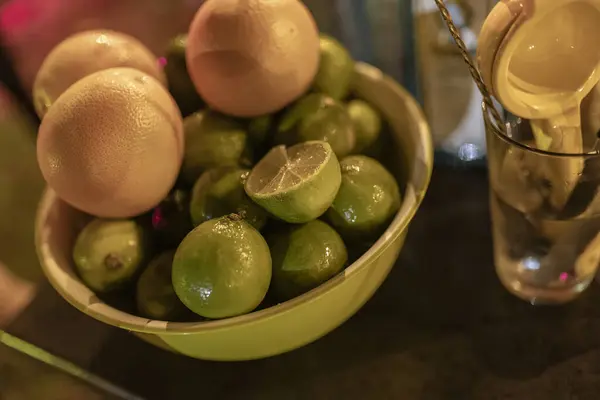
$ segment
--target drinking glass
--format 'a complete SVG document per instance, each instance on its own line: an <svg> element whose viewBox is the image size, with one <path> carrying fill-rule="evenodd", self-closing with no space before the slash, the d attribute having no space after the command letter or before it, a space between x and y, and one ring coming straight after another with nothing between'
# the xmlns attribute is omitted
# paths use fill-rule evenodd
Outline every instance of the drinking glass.
<svg viewBox="0 0 600 400"><path fill-rule="evenodd" d="M0 330L0 399L10 400L27 399L62 400L68 399L103 400L142 400L142 398L116 386L111 383L45 351L31 344Z"/></svg>
<svg viewBox="0 0 600 400"><path fill-rule="evenodd" d="M597 137L589 139L581 154L568 154L547 152L534 148L534 137L529 121L505 114L505 130L500 130L484 104L483 109L487 137L491 211L495 268L500 281L513 294L534 304L564 303L574 299L590 285L597 271L600 259L600 155L595 150ZM556 179L562 176L571 176L571 179Z"/></svg>

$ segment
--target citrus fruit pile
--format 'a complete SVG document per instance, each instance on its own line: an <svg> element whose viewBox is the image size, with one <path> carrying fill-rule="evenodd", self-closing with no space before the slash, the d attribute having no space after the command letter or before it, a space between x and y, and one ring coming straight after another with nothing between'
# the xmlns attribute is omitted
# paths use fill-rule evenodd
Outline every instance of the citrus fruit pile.
<svg viewBox="0 0 600 400"><path fill-rule="evenodd" d="M335 39L319 33L311 14L299 0L258 0L251 2L208 0L200 7L187 34L178 35L166 48L164 57L156 57L134 38L113 31L89 31L68 38L50 53L40 69L33 93L42 121L38 137L38 162L48 184L62 200L94 217L78 236L72 251L79 278L100 296L118 292L135 299L138 314L148 318L172 321L194 319L194 315L209 319L233 317L307 293L341 272L352 260L357 243L374 243L400 208L401 198L397 180L377 159L364 155L381 146L384 127L379 112L364 100L353 97L354 62L346 49Z"/></svg>

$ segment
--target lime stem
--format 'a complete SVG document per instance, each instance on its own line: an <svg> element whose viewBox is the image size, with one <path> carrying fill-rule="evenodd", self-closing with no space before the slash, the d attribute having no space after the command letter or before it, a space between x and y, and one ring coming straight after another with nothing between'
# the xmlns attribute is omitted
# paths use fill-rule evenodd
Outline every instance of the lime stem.
<svg viewBox="0 0 600 400"><path fill-rule="evenodd" d="M107 270L117 270L123 267L123 263L122 262L118 256L112 253L110 253L105 257L104 262L104 264Z"/></svg>
<svg viewBox="0 0 600 400"><path fill-rule="evenodd" d="M240 215L235 213L231 213L233 214L229 214L228 217L229 219L236 222L244 220L242 219L244 218Z"/></svg>

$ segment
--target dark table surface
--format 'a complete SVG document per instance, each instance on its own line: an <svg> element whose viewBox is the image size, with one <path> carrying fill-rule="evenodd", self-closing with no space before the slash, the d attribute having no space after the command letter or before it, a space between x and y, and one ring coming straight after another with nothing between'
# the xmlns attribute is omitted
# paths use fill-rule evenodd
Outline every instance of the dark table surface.
<svg viewBox="0 0 600 400"><path fill-rule="evenodd" d="M338 329L315 343L287 354L265 360L237 363L204 362L172 354L153 347L122 330L104 325L73 309L47 285L42 285L33 301L8 327L8 331L148 399L221 398L266 399L378 399L427 400L560 399L597 400L600 396L600 293L597 283L577 301L563 307L534 307L509 295L497 281L493 270L486 171L436 168L428 196L411 226L407 242L395 268L382 287L360 312Z"/></svg>

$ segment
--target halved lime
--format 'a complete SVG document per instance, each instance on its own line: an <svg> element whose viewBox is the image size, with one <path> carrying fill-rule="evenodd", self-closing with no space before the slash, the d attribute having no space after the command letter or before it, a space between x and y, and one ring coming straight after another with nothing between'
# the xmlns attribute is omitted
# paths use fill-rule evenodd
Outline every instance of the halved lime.
<svg viewBox="0 0 600 400"><path fill-rule="evenodd" d="M340 165L331 147L327 142L319 141L310 141L287 148L283 146L278 146L274 148L254 167L245 184L245 190L251 199L275 216L286 222L295 223L304 223L315 219L322 215L332 203L338 191L341 181Z"/></svg>
<svg viewBox="0 0 600 400"><path fill-rule="evenodd" d="M167 78L169 90L176 101L184 117L205 107L205 103L197 92L187 70L185 55L185 51L187 40L187 34L176 36L170 43L166 55L166 64L164 70Z"/></svg>
<svg viewBox="0 0 600 400"><path fill-rule="evenodd" d="M284 301L300 295L319 286L340 272L344 267L348 259L348 253L343 241L337 232L327 224L319 220L315 220L303 225L290 226L286 229L269 236L268 241L273 263L273 273L271 285L272 292L279 300Z"/></svg>
<svg viewBox="0 0 600 400"><path fill-rule="evenodd" d="M382 126L381 118L379 114L371 105L364 101L356 99L349 102L347 106L348 113L353 124L356 138L356 141L353 153L361 153L375 142L378 138L380 134Z"/></svg>
<svg viewBox="0 0 600 400"><path fill-rule="evenodd" d="M289 109L283 116L276 132L275 140L277 144L291 145L307 141L316 140L326 141L330 144L337 157L341 158L347 155L354 149L356 140L353 123L347 110L341 103L326 95L317 93L312 93L302 98Z"/></svg>
<svg viewBox="0 0 600 400"><path fill-rule="evenodd" d="M237 316L254 310L264 298L268 290L272 274L272 263L267 243L257 230L236 215L232 215L208 221L195 228L183 241L177 249L173 263L172 280L175 291L180 300L191 310L201 316L213 319Z"/></svg>
<svg viewBox="0 0 600 400"><path fill-rule="evenodd" d="M323 33L320 38L320 56L321 56L319 68L314 84L315 89L320 92L324 93L338 100L342 100L347 96L350 89L354 71L354 62L348 50L337 40Z"/></svg>
<svg viewBox="0 0 600 400"><path fill-rule="evenodd" d="M190 184L194 184L201 174L206 170L214 167L247 165L250 163L251 153L247 133L238 121L209 110L196 113L184 119L185 145L185 150L182 168L182 173L186 181Z"/></svg>
<svg viewBox="0 0 600 400"><path fill-rule="evenodd" d="M401 203L399 187L393 175L382 165L374 159L362 155L348 156L341 161L342 183L338 193L331 207L327 213L327 217L334 227L344 236L366 236L380 233L398 210Z"/></svg>
<svg viewBox="0 0 600 400"><path fill-rule="evenodd" d="M136 299L138 310L143 316L154 319L166 321L175 321L186 313L187 309L181 302L175 293L172 283L172 267L174 251L167 251L154 258L142 274L137 282Z"/></svg>
<svg viewBox="0 0 600 400"><path fill-rule="evenodd" d="M73 249L73 258L78 272L83 282L91 289L98 293L105 293L122 287L134 279L147 260L148 251L147 234L136 221L126 220L95 219L86 226L78 236Z"/></svg>
<svg viewBox="0 0 600 400"><path fill-rule="evenodd" d="M208 220L234 213L240 216L258 230L263 228L267 220L268 215L266 211L253 202L244 191L244 184L251 170L232 167L222 167L209 170L202 174L194 186L190 206L190 213L195 227Z"/></svg>

